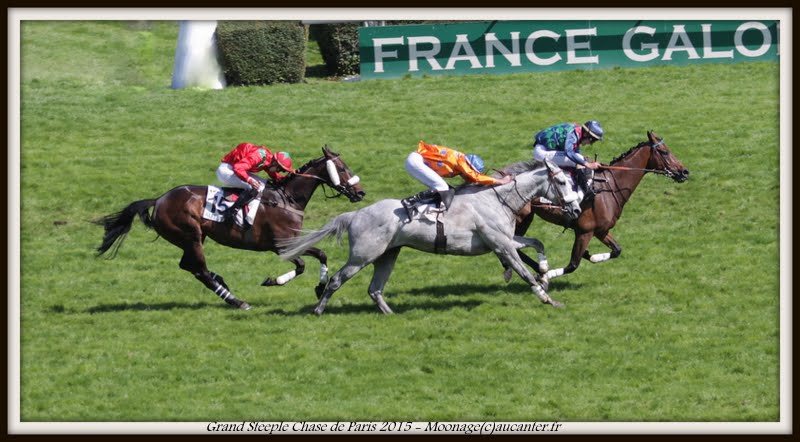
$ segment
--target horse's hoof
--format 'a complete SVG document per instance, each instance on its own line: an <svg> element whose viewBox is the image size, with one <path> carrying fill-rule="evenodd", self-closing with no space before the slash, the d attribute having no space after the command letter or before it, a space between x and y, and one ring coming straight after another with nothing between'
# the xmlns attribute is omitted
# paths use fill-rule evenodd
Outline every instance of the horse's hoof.
<svg viewBox="0 0 800 442"><path fill-rule="evenodd" d="M267 277L261 284L261 286L272 286L277 285L277 282L270 277Z"/></svg>
<svg viewBox="0 0 800 442"><path fill-rule="evenodd" d="M557 308L564 308L565 306L564 304L558 301L554 300L551 299L549 303L554 307Z"/></svg>
<svg viewBox="0 0 800 442"><path fill-rule="evenodd" d="M513 276L513 272L511 268L507 269L503 272L503 276L504 280L506 283L510 282L510 281Z"/></svg>
<svg viewBox="0 0 800 442"><path fill-rule="evenodd" d="M318 308L315 308L314 311L313 311L316 316L321 316L323 312L324 311Z"/></svg>
<svg viewBox="0 0 800 442"><path fill-rule="evenodd" d="M239 306L240 309L245 310L249 310L251 309L251 305L246 302L242 302Z"/></svg>
<svg viewBox="0 0 800 442"><path fill-rule="evenodd" d="M393 314L393 312L389 306L385 302L381 301L376 301L377 305L379 309L383 314L388 315Z"/></svg>

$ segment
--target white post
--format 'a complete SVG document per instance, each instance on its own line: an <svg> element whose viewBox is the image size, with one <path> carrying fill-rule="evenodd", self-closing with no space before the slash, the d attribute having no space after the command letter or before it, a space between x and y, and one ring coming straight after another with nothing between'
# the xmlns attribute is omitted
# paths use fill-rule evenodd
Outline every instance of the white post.
<svg viewBox="0 0 800 442"><path fill-rule="evenodd" d="M176 51L172 85L172 89L180 89L188 87L198 87L216 89L223 89L226 85L222 69L217 58L217 49L214 37L217 21L180 21L179 33Z"/></svg>

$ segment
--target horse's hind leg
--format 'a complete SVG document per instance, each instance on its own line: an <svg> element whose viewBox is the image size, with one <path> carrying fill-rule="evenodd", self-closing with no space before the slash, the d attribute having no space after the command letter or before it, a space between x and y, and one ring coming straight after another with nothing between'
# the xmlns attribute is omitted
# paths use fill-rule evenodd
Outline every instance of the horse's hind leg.
<svg viewBox="0 0 800 442"><path fill-rule="evenodd" d="M583 258L588 260L593 263L597 263L616 258L621 254L622 248L616 241L609 231L602 233L596 233L595 236L605 245L611 249L611 252L602 253L593 255L589 253L588 248L582 255Z"/></svg>
<svg viewBox="0 0 800 442"><path fill-rule="evenodd" d="M349 260L348 263L333 275L326 286L320 299L314 311L315 315L321 315L323 312L330 298L336 290L337 290L347 281L360 271L368 263L352 264Z"/></svg>
<svg viewBox="0 0 800 442"><path fill-rule="evenodd" d="M180 262L180 268L190 272L210 290L229 304L248 311L251 307L248 303L237 299L229 290L222 277L209 271L206 266L205 259L202 250L202 242L194 242L184 249L184 253Z"/></svg>
<svg viewBox="0 0 800 442"><path fill-rule="evenodd" d="M555 269L548 271L546 276L548 280L567 274L574 272L579 267L581 258L586 250L593 235L593 231L585 232L578 232L576 229L575 234L575 240L574 242L570 261L567 267Z"/></svg>
<svg viewBox="0 0 800 442"><path fill-rule="evenodd" d="M386 252L374 262L374 272L373 277L368 289L368 293L381 311L385 314L392 314L393 312L384 300L382 295L384 287L390 276L399 254L401 248L397 247Z"/></svg>
<svg viewBox="0 0 800 442"><path fill-rule="evenodd" d="M319 278L319 282L315 289L317 300L321 298L323 291L329 280L328 274L327 257L325 253L321 250L317 248L313 247L305 251L304 255L312 256L316 258L320 263Z"/></svg>

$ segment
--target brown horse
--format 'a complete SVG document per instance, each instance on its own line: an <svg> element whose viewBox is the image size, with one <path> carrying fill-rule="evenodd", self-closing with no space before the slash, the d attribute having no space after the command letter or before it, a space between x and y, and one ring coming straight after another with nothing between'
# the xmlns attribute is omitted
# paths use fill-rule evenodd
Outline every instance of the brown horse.
<svg viewBox="0 0 800 442"><path fill-rule="evenodd" d="M338 196L345 195L353 202L361 201L365 194L357 178L337 154L324 146L324 156L309 162L295 172L289 174L272 188L268 185L262 193L261 200L252 226L248 228L241 227L232 222L218 222L202 218L208 186L185 185L174 188L157 199L149 199L133 202L121 211L101 218L95 222L104 226L105 232L102 244L97 250L99 256L113 247L111 258L115 256L131 227L134 218L138 215L146 227L155 229L156 233L184 251L179 266L192 274L208 288L229 304L246 310L250 309L249 303L236 299L221 276L208 270L203 252L203 243L207 236L221 244L235 248L257 251L271 251L277 253L276 240L298 236L302 227L305 208L318 185L325 184L338 192ZM282 285L304 272L305 262L299 257L292 260L296 268L274 280L268 276L261 285ZM327 282L327 257L320 249L312 248L302 255L312 256L320 261L320 284L316 290L321 291ZM226 192L239 189L225 188Z"/></svg>
<svg viewBox="0 0 800 442"><path fill-rule="evenodd" d="M597 194L591 199L585 199L581 204L582 212L577 220L571 221L564 217L561 211L534 201L517 213L516 235L525 236L535 214L549 222L572 229L576 234L568 267L550 270L542 269L533 259L519 255L538 272L546 272L544 281L575 271L583 258L595 263L618 257L623 249L609 232L620 218L623 208L646 173L651 172L664 175L680 183L688 180L689 172L670 150L663 140L651 131L647 131L648 140L640 143L598 170L594 177L594 188ZM588 245L593 236L611 249L611 253L589 254ZM508 268L504 274L507 281L511 278L511 272ZM512 164L501 171L511 171L516 166Z"/></svg>

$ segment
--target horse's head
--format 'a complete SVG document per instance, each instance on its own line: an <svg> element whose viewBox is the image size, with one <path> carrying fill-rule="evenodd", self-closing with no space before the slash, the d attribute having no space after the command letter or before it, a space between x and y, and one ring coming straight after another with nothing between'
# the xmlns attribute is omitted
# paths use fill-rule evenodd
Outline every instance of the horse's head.
<svg viewBox="0 0 800 442"><path fill-rule="evenodd" d="M561 168L547 160L544 161L547 168L550 182L547 198L553 200L560 206L566 218L570 220L577 219L581 213L580 201L577 193L573 191L571 182Z"/></svg>
<svg viewBox="0 0 800 442"><path fill-rule="evenodd" d="M660 138L652 131L648 131L649 146L652 150L647 166L647 168L663 171L665 175L671 178L677 182L683 182L687 180L689 176L689 171L685 167L675 156L661 138Z"/></svg>
<svg viewBox="0 0 800 442"><path fill-rule="evenodd" d="M324 156L326 173L320 174L320 178L333 189L349 198L351 202L360 202L366 194L360 183L360 178L354 174L340 156L326 146L322 148Z"/></svg>

